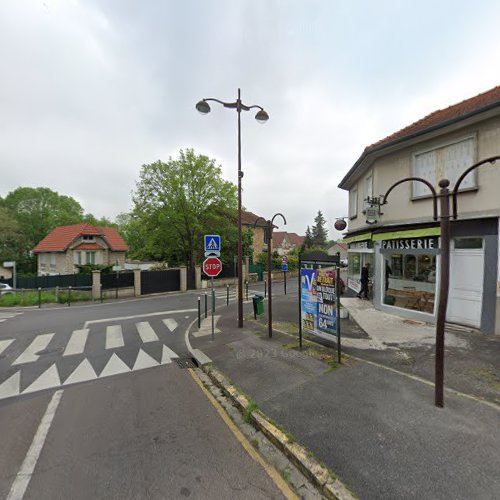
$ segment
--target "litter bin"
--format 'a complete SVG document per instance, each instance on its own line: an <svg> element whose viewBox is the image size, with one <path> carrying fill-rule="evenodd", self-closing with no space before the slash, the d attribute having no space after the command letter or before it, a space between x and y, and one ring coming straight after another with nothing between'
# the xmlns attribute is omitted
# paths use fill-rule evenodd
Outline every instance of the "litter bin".
<svg viewBox="0 0 500 500"><path fill-rule="evenodd" d="M260 315L264 313L264 296L256 294L253 298L253 302L254 314L255 320L257 315Z"/></svg>

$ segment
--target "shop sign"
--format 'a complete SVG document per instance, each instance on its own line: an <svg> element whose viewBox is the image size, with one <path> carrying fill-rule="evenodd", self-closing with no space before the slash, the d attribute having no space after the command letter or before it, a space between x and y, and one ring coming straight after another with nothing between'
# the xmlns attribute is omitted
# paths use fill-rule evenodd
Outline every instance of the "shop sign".
<svg viewBox="0 0 500 500"><path fill-rule="evenodd" d="M368 249L372 248L372 242L368 240L365 241L355 242L349 244L349 249Z"/></svg>
<svg viewBox="0 0 500 500"><path fill-rule="evenodd" d="M361 284L360 280L351 278L348 278L348 287L357 293L359 293L361 290Z"/></svg>
<svg viewBox="0 0 500 500"><path fill-rule="evenodd" d="M406 250L411 250L424 249L431 250L438 249L437 238L409 238L405 239L381 240L381 249Z"/></svg>

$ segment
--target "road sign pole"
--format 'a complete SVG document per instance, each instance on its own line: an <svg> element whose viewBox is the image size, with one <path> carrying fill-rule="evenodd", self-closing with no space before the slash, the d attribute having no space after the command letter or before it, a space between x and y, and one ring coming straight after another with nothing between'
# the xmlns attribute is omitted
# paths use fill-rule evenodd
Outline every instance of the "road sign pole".
<svg viewBox="0 0 500 500"><path fill-rule="evenodd" d="M284 292L285 296L287 293L287 280L286 275L287 277L287 273L288 272L284 271Z"/></svg>
<svg viewBox="0 0 500 500"><path fill-rule="evenodd" d="M212 276L211 280L212 294L212 325L211 340L214 341L214 320L215 302L215 298L214 283L214 279Z"/></svg>

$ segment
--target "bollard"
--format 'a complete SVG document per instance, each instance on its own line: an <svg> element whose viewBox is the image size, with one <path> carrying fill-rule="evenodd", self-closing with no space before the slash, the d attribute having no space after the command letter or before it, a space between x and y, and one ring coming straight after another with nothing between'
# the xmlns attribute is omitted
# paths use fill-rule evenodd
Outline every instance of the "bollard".
<svg viewBox="0 0 500 500"><path fill-rule="evenodd" d="M227 284L227 307L229 304L229 284Z"/></svg>
<svg viewBox="0 0 500 500"><path fill-rule="evenodd" d="M100 301L102 305L103 302L103 294L102 283L99 284L100 290Z"/></svg>
<svg viewBox="0 0 500 500"><path fill-rule="evenodd" d="M205 293L205 318L207 318L207 293Z"/></svg>
<svg viewBox="0 0 500 500"><path fill-rule="evenodd" d="M201 297L198 297L198 329L200 329L201 325Z"/></svg>
<svg viewBox="0 0 500 500"><path fill-rule="evenodd" d="M246 293L246 301L248 301L248 281L245 281Z"/></svg>
<svg viewBox="0 0 500 500"><path fill-rule="evenodd" d="M38 291L38 308L41 308L41 289L39 286Z"/></svg>
<svg viewBox="0 0 500 500"><path fill-rule="evenodd" d="M56 286L55 291L55 295L56 303L59 303L59 286Z"/></svg>
<svg viewBox="0 0 500 500"><path fill-rule="evenodd" d="M264 280L264 294L265 294L264 296L266 299L267 295L267 280Z"/></svg>
<svg viewBox="0 0 500 500"><path fill-rule="evenodd" d="M71 288L73 287L69 286L68 289L68 306L72 305L71 304Z"/></svg>

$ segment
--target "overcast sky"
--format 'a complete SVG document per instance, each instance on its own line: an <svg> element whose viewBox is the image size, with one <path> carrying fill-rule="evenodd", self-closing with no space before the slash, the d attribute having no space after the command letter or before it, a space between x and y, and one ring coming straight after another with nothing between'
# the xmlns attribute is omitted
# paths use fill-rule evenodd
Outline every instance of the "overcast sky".
<svg viewBox="0 0 500 500"><path fill-rule="evenodd" d="M253 112L242 114L243 206L267 219L281 211L289 223L279 229L303 234L320 208L325 215L332 238L334 218L347 213L347 194L336 186L366 147L431 112L500 85L500 1L452 1L222 0L147 0L0 0L0 197L19 186L44 186L77 199L88 213L111 218L131 209L131 196L142 164L177 155L179 149L190 147L217 160L226 179L237 182L237 113L214 104L210 115L203 116L195 111L195 102L206 96L234 102L240 86L245 105L259 104L269 112L270 119L264 126L255 121Z"/></svg>

